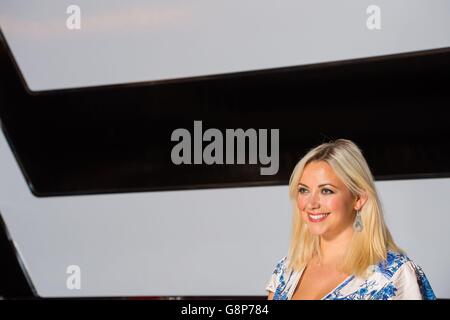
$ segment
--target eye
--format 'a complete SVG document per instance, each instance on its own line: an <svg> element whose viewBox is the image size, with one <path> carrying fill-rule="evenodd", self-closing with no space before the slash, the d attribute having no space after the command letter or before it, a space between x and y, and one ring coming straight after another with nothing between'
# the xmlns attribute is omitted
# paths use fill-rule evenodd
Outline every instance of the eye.
<svg viewBox="0 0 450 320"><path fill-rule="evenodd" d="M323 190L322 188L322 193L325 194L333 194L334 192L330 189L324 188Z"/></svg>
<svg viewBox="0 0 450 320"><path fill-rule="evenodd" d="M308 190L306 188L302 187L301 187L298 189L299 193L304 193Z"/></svg>

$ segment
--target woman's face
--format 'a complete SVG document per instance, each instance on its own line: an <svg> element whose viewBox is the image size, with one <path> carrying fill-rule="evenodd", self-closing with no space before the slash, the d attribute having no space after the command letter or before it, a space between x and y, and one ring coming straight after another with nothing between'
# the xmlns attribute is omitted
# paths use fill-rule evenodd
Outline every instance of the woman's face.
<svg viewBox="0 0 450 320"><path fill-rule="evenodd" d="M333 237L339 234L348 228L351 228L354 220L354 210L355 200L350 191L336 175L330 165L324 161L313 161L306 166L302 175L299 181L297 203L303 220L307 223L308 229L312 234L322 236Z"/></svg>

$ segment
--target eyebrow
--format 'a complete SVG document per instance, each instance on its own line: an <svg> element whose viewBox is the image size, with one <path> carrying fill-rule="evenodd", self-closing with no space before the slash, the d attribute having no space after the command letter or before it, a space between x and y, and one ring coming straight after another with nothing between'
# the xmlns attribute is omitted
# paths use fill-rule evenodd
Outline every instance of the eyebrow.
<svg viewBox="0 0 450 320"><path fill-rule="evenodd" d="M324 186L329 185L337 189L338 189L337 187L330 183L326 183L324 184L320 184L319 187L323 187ZM306 187L309 188L308 186L302 183L300 183L298 184Z"/></svg>

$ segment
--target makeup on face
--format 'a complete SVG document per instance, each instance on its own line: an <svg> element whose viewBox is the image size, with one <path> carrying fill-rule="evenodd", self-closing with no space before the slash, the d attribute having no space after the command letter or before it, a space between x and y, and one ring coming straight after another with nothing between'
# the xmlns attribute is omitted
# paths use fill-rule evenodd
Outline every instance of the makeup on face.
<svg viewBox="0 0 450 320"><path fill-rule="evenodd" d="M347 217L348 208L351 204L346 191L345 187L336 176L329 164L322 162L315 162L307 165L298 184L298 195L297 202L303 218L312 228L310 231L316 234L322 234L336 228L340 229L340 225L346 224L350 221Z"/></svg>

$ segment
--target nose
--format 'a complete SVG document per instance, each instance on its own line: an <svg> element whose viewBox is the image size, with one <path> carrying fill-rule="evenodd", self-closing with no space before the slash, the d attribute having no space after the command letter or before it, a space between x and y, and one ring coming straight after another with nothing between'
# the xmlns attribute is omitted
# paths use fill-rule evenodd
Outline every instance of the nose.
<svg viewBox="0 0 450 320"><path fill-rule="evenodd" d="M308 209L316 209L320 207L319 191L314 191L316 192L312 193L310 197L307 205Z"/></svg>

